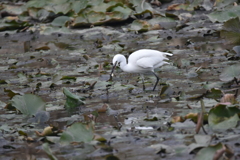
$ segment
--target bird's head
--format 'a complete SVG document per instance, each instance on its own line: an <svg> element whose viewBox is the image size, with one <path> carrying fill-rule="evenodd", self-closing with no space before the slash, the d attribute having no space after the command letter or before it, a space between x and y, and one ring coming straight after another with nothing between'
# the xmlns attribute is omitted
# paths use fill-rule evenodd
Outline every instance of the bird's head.
<svg viewBox="0 0 240 160"><path fill-rule="evenodd" d="M126 59L123 55L119 54L115 55L112 61L114 67L115 65L120 66L121 62L126 61Z"/></svg>
<svg viewBox="0 0 240 160"><path fill-rule="evenodd" d="M116 54L118 55L115 55L112 61L113 65L112 70L110 76L111 79L114 75L113 74L113 73L117 65L118 66L120 67L122 62L126 62L126 58L122 55L120 54Z"/></svg>

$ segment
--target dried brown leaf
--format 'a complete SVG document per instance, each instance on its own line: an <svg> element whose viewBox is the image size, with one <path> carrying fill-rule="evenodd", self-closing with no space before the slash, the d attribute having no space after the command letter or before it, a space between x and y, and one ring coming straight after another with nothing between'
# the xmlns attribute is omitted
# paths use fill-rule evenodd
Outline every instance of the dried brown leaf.
<svg viewBox="0 0 240 160"><path fill-rule="evenodd" d="M231 102L229 103L233 104L236 104L237 102L237 101L234 94L226 94L221 98L220 102L223 103Z"/></svg>

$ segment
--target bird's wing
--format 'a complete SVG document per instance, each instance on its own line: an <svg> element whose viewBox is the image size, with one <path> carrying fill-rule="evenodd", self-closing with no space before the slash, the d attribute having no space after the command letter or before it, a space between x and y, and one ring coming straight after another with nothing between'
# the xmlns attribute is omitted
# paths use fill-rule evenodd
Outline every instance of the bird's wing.
<svg viewBox="0 0 240 160"><path fill-rule="evenodd" d="M170 56L172 56L172 54L164 52L157 51L157 50L146 49L142 49L137 51L136 51L131 54L128 59L128 61L130 64L137 65L139 67L145 68L149 68L153 69L162 66L164 64L169 64L163 60L168 60L167 55Z"/></svg>
<svg viewBox="0 0 240 160"><path fill-rule="evenodd" d="M168 63L163 60L168 60L168 58L164 57L155 56L149 57L145 56L147 57L143 57L137 60L136 63L139 67L146 68L153 68L153 69L161 66L165 64L166 64Z"/></svg>

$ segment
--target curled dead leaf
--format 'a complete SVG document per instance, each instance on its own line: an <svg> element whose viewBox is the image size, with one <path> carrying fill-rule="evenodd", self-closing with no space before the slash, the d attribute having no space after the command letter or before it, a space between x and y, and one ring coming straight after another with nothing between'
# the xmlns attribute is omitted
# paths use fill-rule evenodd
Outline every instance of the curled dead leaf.
<svg viewBox="0 0 240 160"><path fill-rule="evenodd" d="M83 117L84 115L84 119L87 123L88 122L96 121L96 120L98 116L98 115L93 113L91 114L84 114Z"/></svg>
<svg viewBox="0 0 240 160"><path fill-rule="evenodd" d="M175 116L177 117L173 117L171 121L172 123L183 122L186 120L185 118L180 116Z"/></svg>
<svg viewBox="0 0 240 160"><path fill-rule="evenodd" d="M84 143L82 142L71 142L70 144L74 146L78 146Z"/></svg>
<svg viewBox="0 0 240 160"><path fill-rule="evenodd" d="M221 98L220 102L223 103L231 102L229 103L233 104L236 104L237 102L236 98L234 94L226 94Z"/></svg>
<svg viewBox="0 0 240 160"><path fill-rule="evenodd" d="M26 140L28 142L34 142L34 139L31 137L27 137Z"/></svg>
<svg viewBox="0 0 240 160"><path fill-rule="evenodd" d="M160 1L156 0L152 1L151 0L151 4L158 5L156 6L161 6L162 5Z"/></svg>
<svg viewBox="0 0 240 160"><path fill-rule="evenodd" d="M83 55L83 57L85 60L89 60L91 58L87 55Z"/></svg>
<svg viewBox="0 0 240 160"><path fill-rule="evenodd" d="M158 30L163 28L159 25L161 24L154 24L151 28L151 30Z"/></svg>
<svg viewBox="0 0 240 160"><path fill-rule="evenodd" d="M42 137L43 137L53 134L53 130L52 132L53 127L47 126L49 127L44 128L43 132L41 133L37 131L34 132L37 134L37 136Z"/></svg>
<svg viewBox="0 0 240 160"><path fill-rule="evenodd" d="M35 51L46 50L50 50L50 47L48 46L40 46L36 48L35 47Z"/></svg>
<svg viewBox="0 0 240 160"><path fill-rule="evenodd" d="M179 6L182 4L173 4L169 6L168 6L167 10L169 11L174 10L179 10Z"/></svg>
<svg viewBox="0 0 240 160"><path fill-rule="evenodd" d="M100 113L104 113L108 110L109 106L108 104L103 104L101 108L98 108L98 112Z"/></svg>
<svg viewBox="0 0 240 160"><path fill-rule="evenodd" d="M186 119L190 119L194 122L197 123L198 115L198 113L191 113L187 114L184 118Z"/></svg>
<svg viewBox="0 0 240 160"><path fill-rule="evenodd" d="M18 134L26 137L28 136L26 132L20 130L19 132L18 130Z"/></svg>
<svg viewBox="0 0 240 160"><path fill-rule="evenodd" d="M20 19L16 16L9 16L5 17L6 22L7 21L11 21L15 20L16 21Z"/></svg>
<svg viewBox="0 0 240 160"><path fill-rule="evenodd" d="M101 142L106 142L107 140L103 137L99 135L94 134L96 135L94 135L94 140Z"/></svg>

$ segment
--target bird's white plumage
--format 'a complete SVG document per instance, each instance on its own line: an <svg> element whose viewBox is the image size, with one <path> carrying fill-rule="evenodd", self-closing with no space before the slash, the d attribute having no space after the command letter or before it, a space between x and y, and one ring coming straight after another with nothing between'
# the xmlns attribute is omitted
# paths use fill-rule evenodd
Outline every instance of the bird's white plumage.
<svg viewBox="0 0 240 160"><path fill-rule="evenodd" d="M143 74L147 72L152 72L156 77L158 83L159 77L154 73L154 69L159 67L165 64L170 64L164 60L168 60L169 59L165 56L172 56L172 54L155 50L149 49L142 49L137 51L136 51L131 54L128 59L128 64L125 57L126 56L124 56L120 54L115 55L112 62L113 62L113 65L115 65L119 64L120 68L125 72L134 73L138 73ZM156 86L156 84L155 83L154 90ZM113 72L115 66L112 71Z"/></svg>
<svg viewBox="0 0 240 160"><path fill-rule="evenodd" d="M114 65L117 61L118 62L120 63L120 67L123 71L133 73L142 73L146 72L151 71L153 72L155 68L157 68L165 64L169 64L170 63L163 61L169 59L165 56L167 55L172 56L172 54L155 50L147 49L142 49L137 51L136 51L131 54L128 59L128 63L127 64L126 59L123 55L119 54L115 55L113 59L113 63Z"/></svg>

